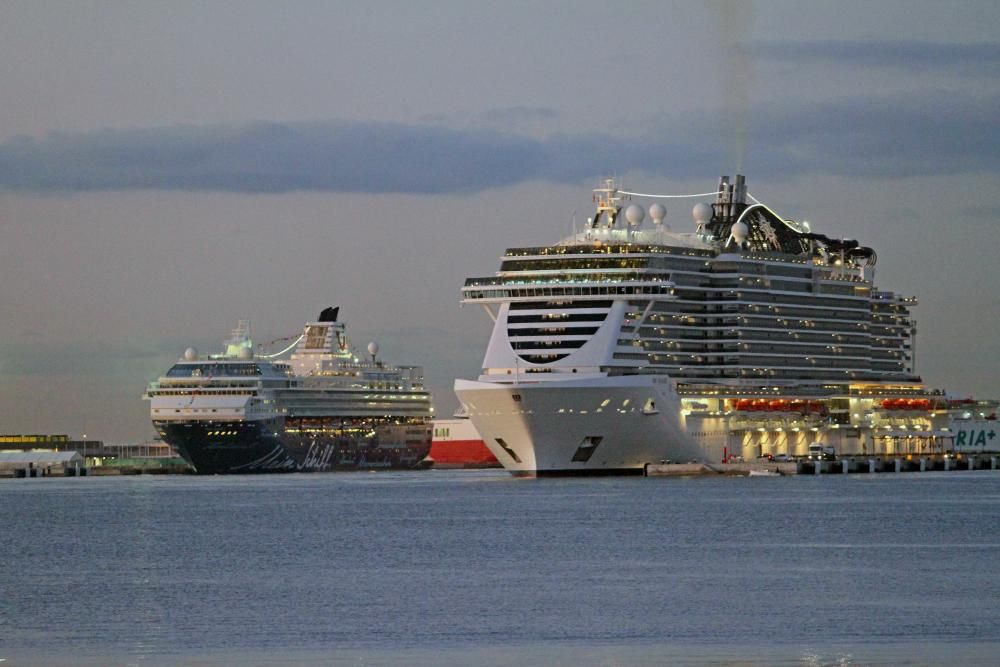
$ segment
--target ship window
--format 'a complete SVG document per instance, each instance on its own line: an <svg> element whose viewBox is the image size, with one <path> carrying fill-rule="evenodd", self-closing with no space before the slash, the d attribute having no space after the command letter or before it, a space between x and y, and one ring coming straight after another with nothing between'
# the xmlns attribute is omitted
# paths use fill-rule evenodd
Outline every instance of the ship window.
<svg viewBox="0 0 1000 667"><path fill-rule="evenodd" d="M177 364L166 373L167 377L175 377L206 376L210 377L237 376L257 376L262 374L260 366L255 363L219 363L215 364Z"/></svg>
<svg viewBox="0 0 1000 667"><path fill-rule="evenodd" d="M572 458L572 462L587 462L592 456L597 447L603 439L603 436L586 436Z"/></svg>

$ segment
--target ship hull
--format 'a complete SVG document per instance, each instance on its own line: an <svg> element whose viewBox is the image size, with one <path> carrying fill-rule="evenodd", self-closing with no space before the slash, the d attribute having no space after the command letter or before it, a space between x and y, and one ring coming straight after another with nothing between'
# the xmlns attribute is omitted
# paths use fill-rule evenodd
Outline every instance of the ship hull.
<svg viewBox="0 0 1000 667"><path fill-rule="evenodd" d="M648 375L616 378L602 377L579 380L508 384L457 380L455 391L485 443L507 470L516 476L546 476L628 474L642 474L645 464L667 460L679 461L706 460L705 452L687 433L682 421L680 402L666 378L660 384Z"/></svg>
<svg viewBox="0 0 1000 667"><path fill-rule="evenodd" d="M501 467L499 462L482 440L466 440L462 441L433 442L429 455L434 462L435 467L481 468L494 467Z"/></svg>
<svg viewBox="0 0 1000 667"><path fill-rule="evenodd" d="M502 467L496 458L483 441L470 420L463 418L456 419L441 419L433 421L434 433L430 453L435 468L475 468Z"/></svg>
<svg viewBox="0 0 1000 667"><path fill-rule="evenodd" d="M171 445L199 474L245 474L340 471L382 469L411 469L420 467L430 448L430 426L426 426L426 436L419 441L396 444L379 443L373 438L354 438L333 434L300 434L287 431L281 419L264 421L204 422L174 422L157 424L164 441Z"/></svg>

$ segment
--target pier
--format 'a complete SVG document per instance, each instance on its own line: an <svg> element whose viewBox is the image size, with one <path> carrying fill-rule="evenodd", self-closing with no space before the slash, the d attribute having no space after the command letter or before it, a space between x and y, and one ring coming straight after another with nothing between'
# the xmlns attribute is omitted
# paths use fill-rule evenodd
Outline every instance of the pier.
<svg viewBox="0 0 1000 667"><path fill-rule="evenodd" d="M649 463L644 466L644 476L712 476L716 475L747 476L753 474L772 473L782 476L803 475L902 473L969 471L997 471L1000 467L1000 454L992 453L975 454L867 455L848 456L831 460L815 460L801 459L789 462L766 461L719 463Z"/></svg>
<svg viewBox="0 0 1000 667"><path fill-rule="evenodd" d="M0 478L68 477L153 474L188 474L193 472L188 464L168 445L160 441L120 444L105 443L100 440L75 440L66 435L30 434L0 434Z"/></svg>
<svg viewBox="0 0 1000 667"><path fill-rule="evenodd" d="M62 476L73 476L86 474L85 459L76 451L14 451L12 452L0 452L0 477L41 477L57 475Z"/></svg>

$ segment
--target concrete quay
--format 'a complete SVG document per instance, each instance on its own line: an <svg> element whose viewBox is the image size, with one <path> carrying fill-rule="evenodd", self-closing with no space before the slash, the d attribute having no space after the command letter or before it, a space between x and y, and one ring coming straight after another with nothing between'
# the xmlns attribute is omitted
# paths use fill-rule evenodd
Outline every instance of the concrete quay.
<svg viewBox="0 0 1000 667"><path fill-rule="evenodd" d="M654 463L646 464L644 468L644 476L678 476L682 477L726 475L733 476L748 476L753 472L757 474L768 473L782 475L793 475L797 473L797 464L793 462L755 462L751 463Z"/></svg>
<svg viewBox="0 0 1000 667"><path fill-rule="evenodd" d="M923 454L860 456L850 456L831 461L797 461L797 474L857 474L949 471L1000 470L1000 454L988 454Z"/></svg>
<svg viewBox="0 0 1000 667"><path fill-rule="evenodd" d="M112 476L141 475L178 475L195 474L189 467L179 466L146 467L140 466L114 466L107 465L91 467L71 467L55 466L42 468L38 467L12 468L0 469L0 479L55 477Z"/></svg>
<svg viewBox="0 0 1000 667"><path fill-rule="evenodd" d="M805 475L900 473L941 471L1000 470L1000 454L966 454L958 455L928 454L848 456L834 460L816 461L802 459L790 462L763 461L731 463L651 463L644 466L644 476L676 476L680 477L721 475L742 476L769 474L773 476Z"/></svg>

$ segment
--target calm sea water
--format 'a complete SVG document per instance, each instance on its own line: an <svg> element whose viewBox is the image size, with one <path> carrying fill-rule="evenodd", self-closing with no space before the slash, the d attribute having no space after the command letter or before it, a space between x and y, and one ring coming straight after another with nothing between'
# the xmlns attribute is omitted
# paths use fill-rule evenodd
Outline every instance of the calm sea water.
<svg viewBox="0 0 1000 667"><path fill-rule="evenodd" d="M145 477L0 480L0 664L228 665L233 664L581 665L732 664L997 664L1000 652L1000 474L990 472L775 478L521 480L499 471L431 471L239 477Z"/></svg>

